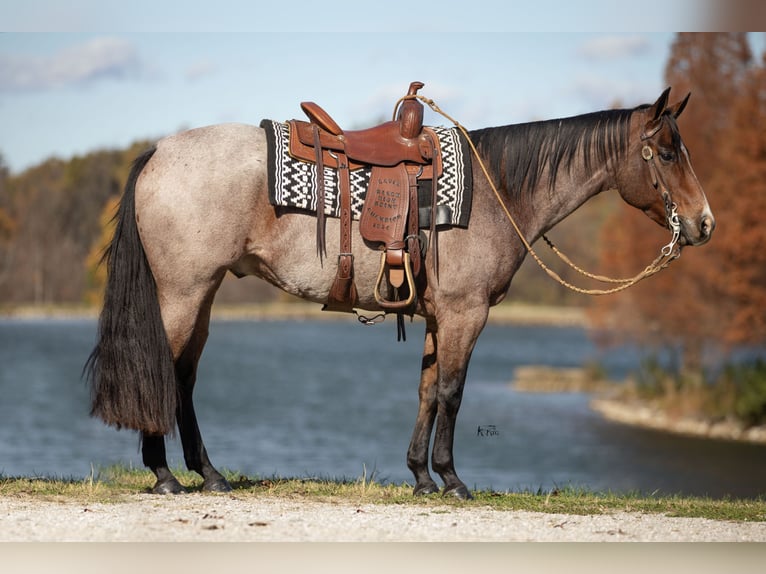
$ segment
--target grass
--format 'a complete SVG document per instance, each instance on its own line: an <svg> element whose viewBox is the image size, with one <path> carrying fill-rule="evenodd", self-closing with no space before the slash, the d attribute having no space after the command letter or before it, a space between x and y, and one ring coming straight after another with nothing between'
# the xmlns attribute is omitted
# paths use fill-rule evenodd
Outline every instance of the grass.
<svg viewBox="0 0 766 574"><path fill-rule="evenodd" d="M355 504L386 504L420 506L440 511L453 506L465 508L490 508L501 511L525 511L579 515L590 515L617 512L657 513L678 517L695 517L732 521L766 521L766 498L750 499L715 499L699 497L601 493L572 488L565 488L548 491L499 492L488 490L473 491L474 499L468 502L437 495L425 497L412 497L412 485L380 483L364 475L357 479L250 477L226 470L226 477L232 485L234 498L251 501L271 497L298 500ZM12 477L0 476L0 496L62 501L120 503L132 499L133 495L147 493L155 480L150 472L117 466L104 469L85 479ZM176 469L175 474L191 493L201 491L201 478L194 473ZM206 496L221 496L216 494L202 494Z"/></svg>
<svg viewBox="0 0 766 574"><path fill-rule="evenodd" d="M720 436L737 440L761 441L762 429L766 428L766 361L760 359L733 364L726 364L717 375L711 377L701 370L684 371L675 367L666 367L654 356L642 361L640 371L628 377L624 384L614 386L610 396L611 401L628 405L636 412L641 405L662 415L654 418L655 422L666 418L665 428L669 431L679 427L686 422L685 429L695 428L700 435Z"/></svg>

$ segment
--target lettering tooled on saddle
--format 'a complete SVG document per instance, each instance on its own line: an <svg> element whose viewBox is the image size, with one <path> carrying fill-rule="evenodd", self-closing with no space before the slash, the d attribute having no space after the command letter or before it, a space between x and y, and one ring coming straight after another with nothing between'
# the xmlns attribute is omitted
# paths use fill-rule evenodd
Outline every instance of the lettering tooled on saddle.
<svg viewBox="0 0 766 574"><path fill-rule="evenodd" d="M419 237L417 198L419 179L432 179L432 192L435 206L436 182L440 171L439 140L431 130L423 127L423 105L414 97L424 84L413 82L395 120L365 130L345 131L317 104L305 101L301 105L311 122L295 120L289 121L290 133L289 150L292 157L338 170L341 211L338 269L325 309L351 312L358 301L353 279L353 257L351 253L351 224L349 171L371 166L371 176L359 227L362 238L373 244L381 244L381 267L375 290L376 300L383 309L401 314L412 308L416 294L416 279L421 267L421 247ZM317 240L320 256L324 251L324 217L317 217ZM323 200L318 202L317 211L324 210ZM317 194L323 197L323 188ZM435 231L432 220L432 237Z"/></svg>
<svg viewBox="0 0 766 574"><path fill-rule="evenodd" d="M409 204L408 196L409 192L407 170L405 164L401 163L394 167L373 167L370 184L360 222L360 234L369 241L389 244L393 241L404 239L405 226Z"/></svg>

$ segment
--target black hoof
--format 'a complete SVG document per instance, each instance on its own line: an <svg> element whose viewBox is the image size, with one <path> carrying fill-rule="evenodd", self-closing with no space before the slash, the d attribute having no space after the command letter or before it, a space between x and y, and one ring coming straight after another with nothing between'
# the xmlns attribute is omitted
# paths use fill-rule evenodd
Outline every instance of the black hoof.
<svg viewBox="0 0 766 574"><path fill-rule="evenodd" d="M470 500L473 498L470 492L466 486L462 484L456 486L444 489L443 496L453 496L461 500Z"/></svg>
<svg viewBox="0 0 766 574"><path fill-rule="evenodd" d="M202 490L206 492L218 492L223 493L232 491L232 488L229 482L225 478L221 477L215 480L205 481L203 484Z"/></svg>
<svg viewBox="0 0 766 574"><path fill-rule="evenodd" d="M151 491L154 494L160 494L164 495L171 494L183 494L187 492L185 488L174 478L162 481L157 481Z"/></svg>
<svg viewBox="0 0 766 574"><path fill-rule="evenodd" d="M413 491L413 496L422 496L439 493L439 489L435 482L429 482L425 483L416 485Z"/></svg>

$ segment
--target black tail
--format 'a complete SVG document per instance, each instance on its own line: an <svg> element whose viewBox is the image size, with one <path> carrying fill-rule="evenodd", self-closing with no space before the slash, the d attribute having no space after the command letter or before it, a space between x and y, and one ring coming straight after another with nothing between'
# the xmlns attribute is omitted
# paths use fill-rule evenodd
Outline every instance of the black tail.
<svg viewBox="0 0 766 574"><path fill-rule="evenodd" d="M116 217L116 229L112 240L104 256L108 275L103 308L99 320L98 341L85 366L91 387L91 415L100 417L108 424L120 428L126 427L150 434L166 434L174 432L177 402L177 385L172 355L162 321L155 282L150 269L141 243L135 218L135 188L138 177L157 149L153 148L135 159Z"/></svg>

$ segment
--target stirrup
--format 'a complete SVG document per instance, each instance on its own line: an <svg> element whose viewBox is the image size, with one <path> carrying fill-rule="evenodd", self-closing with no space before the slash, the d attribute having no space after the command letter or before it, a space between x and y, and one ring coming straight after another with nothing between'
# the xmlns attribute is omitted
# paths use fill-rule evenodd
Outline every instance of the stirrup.
<svg viewBox="0 0 766 574"><path fill-rule="evenodd" d="M412 272L409 253L405 251L403 254L403 262L406 280L409 293L406 300L390 301L386 299L381 295L380 290L384 275L386 266L386 252L384 250L381 256L381 265L374 291L375 300L383 309L390 310L398 310L405 309L411 305L415 298L416 292Z"/></svg>

